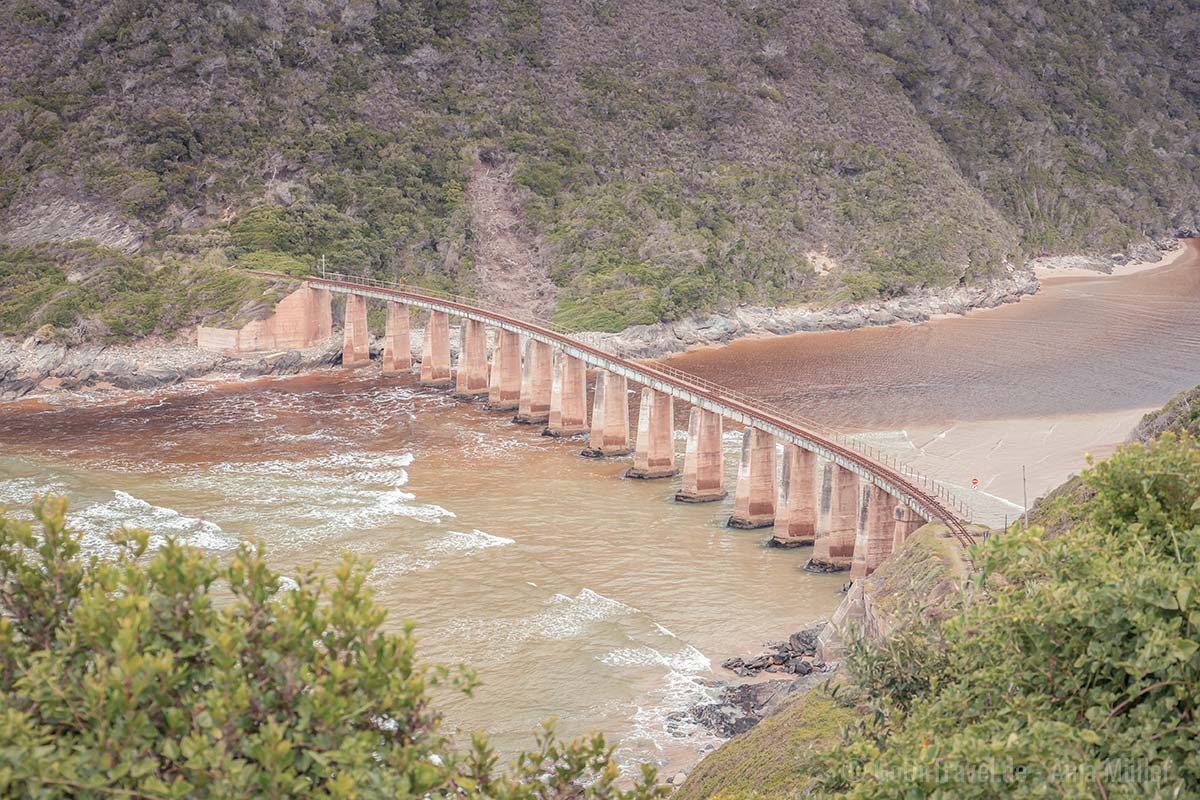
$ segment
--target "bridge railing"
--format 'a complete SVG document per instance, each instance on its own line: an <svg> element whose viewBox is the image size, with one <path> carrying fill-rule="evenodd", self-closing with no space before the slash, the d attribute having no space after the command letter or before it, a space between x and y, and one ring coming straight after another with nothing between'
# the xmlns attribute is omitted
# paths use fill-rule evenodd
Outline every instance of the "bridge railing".
<svg viewBox="0 0 1200 800"><path fill-rule="evenodd" d="M914 468L894 453L883 450L856 437L839 431L823 423L804 417L760 397L751 396L668 365L661 360L643 361L653 370L673 379L730 399L743 405L760 409L780 419L789 421L893 470L917 487L938 499L962 519L973 521L972 506L949 487ZM346 282L426 296L461 305L471 306L501 317L512 318L591 345L596 338L593 333L570 328L547 320L490 304L475 298L434 289L375 278L320 270L316 277L326 280Z"/></svg>

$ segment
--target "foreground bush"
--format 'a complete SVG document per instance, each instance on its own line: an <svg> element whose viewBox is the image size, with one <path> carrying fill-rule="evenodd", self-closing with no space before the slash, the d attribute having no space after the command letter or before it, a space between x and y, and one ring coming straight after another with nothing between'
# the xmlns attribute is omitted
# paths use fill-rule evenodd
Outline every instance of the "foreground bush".
<svg viewBox="0 0 1200 800"><path fill-rule="evenodd" d="M0 515L0 797L430 797L631 800L663 796L649 767L632 790L616 789L617 769L601 736L562 745L547 728L536 752L520 756L510 774L502 774L482 735L467 753L458 753L438 731L439 715L430 705L429 687L446 681L469 693L475 681L470 672L428 667L417 660L411 627L396 635L382 631L385 615L365 589L366 566L347 558L328 581L306 572L294 590L280 591L280 577L267 567L262 552L243 545L226 563L169 540L151 556L146 532L122 531L114 537L121 554L111 561L82 557L78 536L64 525L65 500L50 496L34 501L40 535L27 523Z"/></svg>
<svg viewBox="0 0 1200 800"><path fill-rule="evenodd" d="M1072 528L1048 539L1039 527L992 538L979 551L976 599L935 633L923 630L924 649L906 648L905 635L873 653L858 647L848 665L868 696L863 700L874 712L831 761L826 789L853 798L943 797L947 798L1200 797L1200 450L1190 438L1167 435L1145 446L1130 445L1082 476L1089 491L1070 516L1080 521Z"/></svg>

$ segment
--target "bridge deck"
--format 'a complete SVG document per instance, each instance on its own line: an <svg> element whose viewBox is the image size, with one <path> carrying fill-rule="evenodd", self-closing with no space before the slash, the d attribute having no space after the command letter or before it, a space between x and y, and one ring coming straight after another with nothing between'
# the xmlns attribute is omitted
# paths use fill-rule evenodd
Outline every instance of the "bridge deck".
<svg viewBox="0 0 1200 800"><path fill-rule="evenodd" d="M926 520L944 523L964 547L975 542L952 494L943 487L898 463L894 465L856 450L842 436L809 421L799 421L740 393L657 362L636 362L609 353L588 344L570 334L552 329L548 324L521 319L496 309L486 308L463 298L438 296L412 287L391 286L369 279L337 275L309 278L309 283L335 292L400 302L417 307L443 311L462 318L479 320L495 327L510 330L547 343L593 366L625 377L726 417L771 433L780 441L794 443L842 466L901 500Z"/></svg>

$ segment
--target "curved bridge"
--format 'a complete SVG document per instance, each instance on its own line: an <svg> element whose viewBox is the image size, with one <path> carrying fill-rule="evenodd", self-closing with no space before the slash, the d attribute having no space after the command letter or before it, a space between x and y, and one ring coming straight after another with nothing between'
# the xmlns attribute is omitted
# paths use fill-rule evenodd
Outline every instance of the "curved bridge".
<svg viewBox="0 0 1200 800"><path fill-rule="evenodd" d="M679 501L692 503L724 498L721 422L727 418L745 426L731 527L774 527L774 543L782 546L813 545L813 569L852 569L852 577L868 574L914 529L929 520L945 524L964 547L975 542L965 523L970 512L950 491L902 464L814 422L798 419L760 401L660 363L627 360L586 343L587 334L574 334L463 298L359 277L327 273L307 280L308 302L328 319L330 293L347 295L343 365L358 366L369 362L366 300L387 302L388 320L384 351L385 374L412 370L408 309L428 310L420 368L421 382L433 385L454 383L459 396L487 395L490 409L518 411L515 422L548 423L546 435L591 434L584 456L616 456L629 454L628 380L642 386L633 466L628 477L657 478L676 475L673 436L673 399L692 405ZM461 344L455 370L450 367L449 316L462 319ZM590 426L587 419L586 367L597 369ZM776 490L776 441L784 445L781 486ZM496 329L489 365L487 327Z"/></svg>

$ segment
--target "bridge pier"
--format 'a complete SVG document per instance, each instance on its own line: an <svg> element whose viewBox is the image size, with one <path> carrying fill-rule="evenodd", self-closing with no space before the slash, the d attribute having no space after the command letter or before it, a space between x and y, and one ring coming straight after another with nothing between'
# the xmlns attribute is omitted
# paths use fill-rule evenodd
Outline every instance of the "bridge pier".
<svg viewBox="0 0 1200 800"><path fill-rule="evenodd" d="M735 498L734 511L727 523L729 527L747 529L770 527L774 524L776 491L775 484L775 444L773 435L748 426L744 431Z"/></svg>
<svg viewBox="0 0 1200 800"><path fill-rule="evenodd" d="M592 420L588 447L581 452L583 456L596 458L628 455L630 451L629 444L629 415L627 381L624 376L602 370L597 373L594 393Z"/></svg>
<svg viewBox="0 0 1200 800"><path fill-rule="evenodd" d="M560 437L588 432L586 400L586 366L583 361L560 351L556 354L548 425L543 431L543 435Z"/></svg>
<svg viewBox="0 0 1200 800"><path fill-rule="evenodd" d="M850 569L852 561L856 535L859 494L857 475L835 463L828 463L825 468L821 492L821 510L815 535L813 554L806 566L809 571L828 572Z"/></svg>
<svg viewBox="0 0 1200 800"><path fill-rule="evenodd" d="M486 327L482 321L464 318L461 328L461 339L458 363L455 375L455 394L460 397L471 397L488 392L488 373Z"/></svg>
<svg viewBox="0 0 1200 800"><path fill-rule="evenodd" d="M817 503L817 455L795 444L787 443L784 447L784 454L781 475L780 496L776 511L774 531L770 544L781 547L795 547L813 545L818 514Z"/></svg>
<svg viewBox="0 0 1200 800"><path fill-rule="evenodd" d="M428 385L448 385L451 381L449 322L448 315L443 311L431 310L426 323L419 377L420 383Z"/></svg>
<svg viewBox="0 0 1200 800"><path fill-rule="evenodd" d="M499 328L494 346L490 374L487 408L494 411L509 411L518 409L521 388L522 374L520 343L520 336L515 332Z"/></svg>
<svg viewBox="0 0 1200 800"><path fill-rule="evenodd" d="M348 295L346 299L342 361L343 367L352 368L366 365L370 363L369 340L367 321L366 298L359 295Z"/></svg>
<svg viewBox="0 0 1200 800"><path fill-rule="evenodd" d="M894 514L893 551L898 550L912 533L927 523L909 507L898 502Z"/></svg>
<svg viewBox="0 0 1200 800"><path fill-rule="evenodd" d="M855 545L851 568L851 580L857 580L870 575L891 552L895 528L894 523L896 502L884 489L872 484L862 484Z"/></svg>
<svg viewBox="0 0 1200 800"><path fill-rule="evenodd" d="M549 421L552 387L553 353L550 344L531 339L527 342L517 414L512 421L521 424L543 424Z"/></svg>
<svg viewBox="0 0 1200 800"><path fill-rule="evenodd" d="M676 501L694 503L719 501L728 495L724 487L724 473L722 441L723 421L720 414L692 406L689 416L688 436L680 491L675 496Z"/></svg>
<svg viewBox="0 0 1200 800"><path fill-rule="evenodd" d="M382 371L384 375L393 375L408 372L412 367L409 308L405 305L394 301L388 301L384 343Z"/></svg>
<svg viewBox="0 0 1200 800"><path fill-rule="evenodd" d="M641 399L633 466L624 472L624 478L653 479L673 477L678 473L675 464L675 451L673 439L673 422L674 414L673 399L669 394L643 387Z"/></svg>

